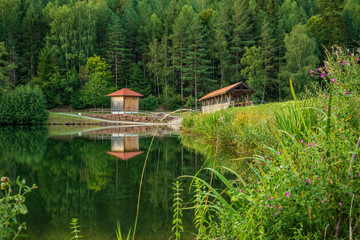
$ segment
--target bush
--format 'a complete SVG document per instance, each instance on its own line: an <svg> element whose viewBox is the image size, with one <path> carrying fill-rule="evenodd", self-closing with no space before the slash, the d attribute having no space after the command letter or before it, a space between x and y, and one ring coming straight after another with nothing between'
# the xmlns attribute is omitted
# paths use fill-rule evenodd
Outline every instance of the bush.
<svg viewBox="0 0 360 240"><path fill-rule="evenodd" d="M0 102L0 125L27 125L42 124L46 122L48 115L46 108L46 101L44 95L39 87L19 86L13 91L9 92L1 97Z"/></svg>
<svg viewBox="0 0 360 240"><path fill-rule="evenodd" d="M140 100L139 106L141 110L154 110L156 109L158 105L158 101L157 100L154 96L151 95L148 97Z"/></svg>
<svg viewBox="0 0 360 240"><path fill-rule="evenodd" d="M178 109L180 107L181 103L180 99L176 96L172 96L174 97L170 97L166 99L165 98L162 104L162 106L163 106L165 110L169 110L172 111Z"/></svg>

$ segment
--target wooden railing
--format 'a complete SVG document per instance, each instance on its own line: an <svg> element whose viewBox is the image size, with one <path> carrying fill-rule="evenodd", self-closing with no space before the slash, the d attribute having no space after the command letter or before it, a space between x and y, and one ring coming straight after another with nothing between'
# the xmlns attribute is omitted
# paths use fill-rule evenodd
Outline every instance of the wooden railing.
<svg viewBox="0 0 360 240"><path fill-rule="evenodd" d="M237 107L248 106L252 105L252 101L242 102L236 102L232 101L231 104L233 107Z"/></svg>

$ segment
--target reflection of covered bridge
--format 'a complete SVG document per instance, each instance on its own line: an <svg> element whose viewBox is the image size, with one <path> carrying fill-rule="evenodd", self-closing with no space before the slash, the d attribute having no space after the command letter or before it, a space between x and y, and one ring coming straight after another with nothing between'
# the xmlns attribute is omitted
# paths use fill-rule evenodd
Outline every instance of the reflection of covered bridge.
<svg viewBox="0 0 360 240"><path fill-rule="evenodd" d="M257 91L242 82L238 82L227 87L217 90L206 95L198 100L202 101L202 111L203 113L215 111L228 108L229 106L238 107L244 106L248 106L252 104L251 95L257 92Z"/></svg>

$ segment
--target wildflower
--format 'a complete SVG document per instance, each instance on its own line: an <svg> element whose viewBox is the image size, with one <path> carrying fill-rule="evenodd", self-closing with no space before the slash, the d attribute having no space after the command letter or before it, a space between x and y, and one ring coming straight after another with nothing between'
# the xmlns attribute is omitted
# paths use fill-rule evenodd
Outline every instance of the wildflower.
<svg viewBox="0 0 360 240"><path fill-rule="evenodd" d="M324 198L324 202L327 202L326 198L325 200Z"/></svg>
<svg viewBox="0 0 360 240"><path fill-rule="evenodd" d="M321 68L318 68L318 71L321 72Z"/></svg>
<svg viewBox="0 0 360 240"><path fill-rule="evenodd" d="M360 61L360 58L356 59L359 61Z"/></svg>
<svg viewBox="0 0 360 240"><path fill-rule="evenodd" d="M350 93L347 91L346 90L345 95L348 95Z"/></svg>
<svg viewBox="0 0 360 240"><path fill-rule="evenodd" d="M280 155L279 151L278 153L277 151L277 155Z"/></svg>
<svg viewBox="0 0 360 240"><path fill-rule="evenodd" d="M310 76L314 76L311 74L315 71L311 70L310 70ZM360 61L360 60L359 59L359 61Z"/></svg>
<svg viewBox="0 0 360 240"><path fill-rule="evenodd" d="M329 97L329 95L326 96Z"/></svg>
<svg viewBox="0 0 360 240"><path fill-rule="evenodd" d="M360 176L360 173L357 175Z"/></svg>
<svg viewBox="0 0 360 240"><path fill-rule="evenodd" d="M309 179L305 180L309 183L311 183L311 180Z"/></svg>
<svg viewBox="0 0 360 240"><path fill-rule="evenodd" d="M343 203L339 203L340 206L343 206Z"/></svg>
<svg viewBox="0 0 360 240"><path fill-rule="evenodd" d="M269 207L269 204L265 205L268 207Z"/></svg>
<svg viewBox="0 0 360 240"><path fill-rule="evenodd" d="M305 141L302 139L301 142L302 143Z"/></svg>
<svg viewBox="0 0 360 240"><path fill-rule="evenodd" d="M350 53L351 57L353 54L351 51Z"/></svg>
<svg viewBox="0 0 360 240"><path fill-rule="evenodd" d="M343 66L345 63L343 60L342 62Z"/></svg>
<svg viewBox="0 0 360 240"><path fill-rule="evenodd" d="M286 194L286 197L290 197L288 196L290 195L288 191Z"/></svg>
<svg viewBox="0 0 360 240"><path fill-rule="evenodd" d="M279 213L275 213L275 216L279 215L277 214Z"/></svg>
<svg viewBox="0 0 360 240"><path fill-rule="evenodd" d="M241 188L240 190L239 188L239 192L242 192Z"/></svg>
<svg viewBox="0 0 360 240"><path fill-rule="evenodd" d="M278 210L281 210L281 207L278 207Z"/></svg>
<svg viewBox="0 0 360 240"><path fill-rule="evenodd" d="M312 145L309 141L308 146L310 147Z"/></svg>
<svg viewBox="0 0 360 240"><path fill-rule="evenodd" d="M334 78L331 80L334 82L336 82L336 79Z"/></svg>
<svg viewBox="0 0 360 240"><path fill-rule="evenodd" d="M271 200L273 200L273 197L270 197Z"/></svg>
<svg viewBox="0 0 360 240"><path fill-rule="evenodd" d="M350 103L347 102L346 104L348 105Z"/></svg>
<svg viewBox="0 0 360 240"><path fill-rule="evenodd" d="M312 166L315 167L315 165Z"/></svg>
<svg viewBox="0 0 360 240"><path fill-rule="evenodd" d="M320 77L323 78L325 75L324 71L323 74L322 72Z"/></svg>

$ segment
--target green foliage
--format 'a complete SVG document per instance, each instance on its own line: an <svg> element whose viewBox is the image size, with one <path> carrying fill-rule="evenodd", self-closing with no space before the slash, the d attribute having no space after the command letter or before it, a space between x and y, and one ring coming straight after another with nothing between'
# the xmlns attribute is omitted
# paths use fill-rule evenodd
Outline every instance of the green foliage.
<svg viewBox="0 0 360 240"><path fill-rule="evenodd" d="M20 181L20 176L16 180L16 185L10 181L9 177L1 177L0 210L0 239L8 239L11 237L12 239L25 238L28 236L22 233L26 228L26 224L18 222L18 216L26 214L29 211L24 203L26 199L25 195L38 187L35 184L31 187L26 186L25 178Z"/></svg>
<svg viewBox="0 0 360 240"><path fill-rule="evenodd" d="M20 125L41 124L45 123L47 119L48 115L46 108L46 103L45 98L40 88L36 86L32 87L28 85L29 86L19 86L14 90L3 95L0 99L0 125Z"/></svg>
<svg viewBox="0 0 360 240"><path fill-rule="evenodd" d="M118 221L117 225L116 234L117 240L123 240L123 237L122 236L120 223ZM130 229L126 238L126 240L130 240L131 234L131 229Z"/></svg>
<svg viewBox="0 0 360 240"><path fill-rule="evenodd" d="M174 210L172 225L173 225L172 230L174 232L175 238L176 240L181 239L181 232L185 231L184 230L182 220L183 215L182 212L182 203L183 201L181 197L181 193L183 190L181 187L181 183L177 181L173 183L173 190L175 191L173 201L173 206L172 206Z"/></svg>
<svg viewBox="0 0 360 240"><path fill-rule="evenodd" d="M198 205L205 204L205 198L199 198L194 204L195 209L199 209L199 219L204 219L206 229L201 225L197 225L198 235L202 239L213 239L217 237L224 237L232 239L312 239L333 238L338 239L350 237L355 238L359 236L359 230L352 225L360 219L359 210L360 169L358 163L360 124L359 94L360 86L356 79L360 76L359 55L335 47L333 52L327 54L326 65L320 69L324 74L324 83L327 90L319 90L317 94L305 100L298 101L293 87L290 81L294 102L284 104L281 108L271 112L269 117L262 123L254 124L258 118L243 121L239 124L233 119L241 111L228 110L218 113L203 115L199 118L190 115L191 120L184 118L183 127L190 126L198 135L201 125L208 133L203 130L201 137L203 141L213 142L219 132L219 151L225 145L235 141L220 133L226 130L230 131L235 128L227 125L241 125L251 137L249 140L238 134L240 130L235 130L231 138L241 138L241 142L245 141L251 149L255 143L256 151L243 154L242 144L237 146L232 158L237 158L243 162L236 171L225 168L208 169L223 182L224 187L217 190L213 188L209 197L207 214L201 214ZM213 208L217 219L212 221L210 214ZM223 198L220 194L226 194L228 198ZM209 131L219 127L219 131ZM222 153L216 151L217 157Z"/></svg>
<svg viewBox="0 0 360 240"><path fill-rule="evenodd" d="M142 110L154 110L156 109L158 105L158 101L157 100L154 96L150 95L150 96L140 100L139 104L139 108Z"/></svg>
<svg viewBox="0 0 360 240"><path fill-rule="evenodd" d="M105 59L101 59L99 56L89 57L86 67L89 75L89 80L85 84L83 88L81 93L83 100L86 105L97 107L101 106L104 107L108 107L110 104L110 99L106 95L110 93L109 88L110 84L109 81L111 80L112 76L108 65L105 61Z"/></svg>
<svg viewBox="0 0 360 240"><path fill-rule="evenodd" d="M77 238L82 238L84 237L80 235L80 226L77 218L73 218L72 220L71 218L70 226L71 224L70 229L72 229L71 235L72 233L73 237L70 238L70 240L79 239Z"/></svg>

